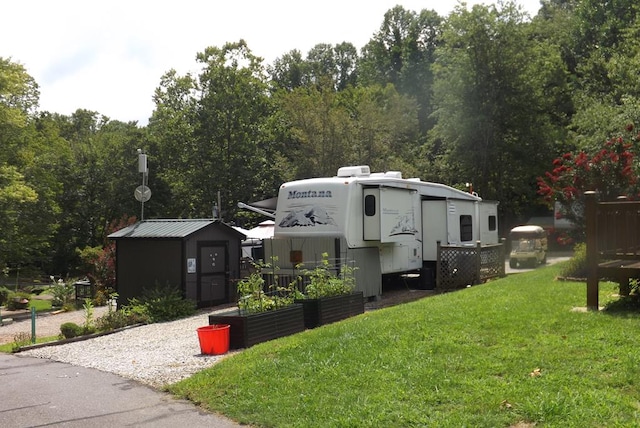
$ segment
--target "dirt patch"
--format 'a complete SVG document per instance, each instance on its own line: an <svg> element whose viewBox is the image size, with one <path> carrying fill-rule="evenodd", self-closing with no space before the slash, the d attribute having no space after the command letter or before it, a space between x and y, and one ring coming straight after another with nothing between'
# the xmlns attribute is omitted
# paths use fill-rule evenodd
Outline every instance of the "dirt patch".
<svg viewBox="0 0 640 428"><path fill-rule="evenodd" d="M434 290L424 290L414 286L412 283L406 283L401 281L396 283L383 285L383 292L381 297L376 300L372 300L366 303L365 306L366 310L372 310L379 309L413 301L436 295L441 293Z"/></svg>

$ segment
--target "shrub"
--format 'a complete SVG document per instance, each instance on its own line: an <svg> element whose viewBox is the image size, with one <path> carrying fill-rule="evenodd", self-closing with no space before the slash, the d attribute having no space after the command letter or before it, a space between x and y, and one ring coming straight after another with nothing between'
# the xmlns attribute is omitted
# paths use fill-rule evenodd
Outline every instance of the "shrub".
<svg viewBox="0 0 640 428"><path fill-rule="evenodd" d="M168 285L163 287L156 286L156 288L144 290L141 298L135 298L129 300L128 310L148 318L150 322L164 322L186 317L195 313L196 309L196 304L192 300L184 299L180 290L176 287Z"/></svg>
<svg viewBox="0 0 640 428"><path fill-rule="evenodd" d="M70 322L66 322L68 323L63 323L60 327L61 333L63 337L68 339L83 335L84 333L84 328L76 323Z"/></svg>
<svg viewBox="0 0 640 428"><path fill-rule="evenodd" d="M3 286L0 286L0 305L4 305L7 303L8 299L8 297L11 292L10 290Z"/></svg>
<svg viewBox="0 0 640 428"><path fill-rule="evenodd" d="M53 275L51 279L53 283L51 289L53 298L52 301L52 306L57 307L63 307L68 308L72 301L75 294L75 288L72 283L66 282L60 278L58 281L54 281Z"/></svg>
<svg viewBox="0 0 640 428"><path fill-rule="evenodd" d="M7 310L11 310L26 309L28 306L29 298L32 296L28 293L18 291L20 292L9 292L8 294L6 306Z"/></svg>
<svg viewBox="0 0 640 428"><path fill-rule="evenodd" d="M31 344L31 335L28 333L24 332L20 332L14 335L14 341L12 345L12 350L15 352L19 351L22 348Z"/></svg>
<svg viewBox="0 0 640 428"><path fill-rule="evenodd" d="M99 331L109 331L125 327L131 325L142 324L146 324L150 322L149 316L142 315L138 312L129 310L126 308L123 309L109 312L95 320L95 328Z"/></svg>
<svg viewBox="0 0 640 428"><path fill-rule="evenodd" d="M94 312L94 307L92 301L89 299L85 299L83 307L85 312L85 322L83 326L83 334L90 334L96 331L94 324L93 316Z"/></svg>
<svg viewBox="0 0 640 428"><path fill-rule="evenodd" d="M568 278L584 278L587 276L586 243L578 243L574 248L574 255L569 261L565 263L560 272L560 276Z"/></svg>

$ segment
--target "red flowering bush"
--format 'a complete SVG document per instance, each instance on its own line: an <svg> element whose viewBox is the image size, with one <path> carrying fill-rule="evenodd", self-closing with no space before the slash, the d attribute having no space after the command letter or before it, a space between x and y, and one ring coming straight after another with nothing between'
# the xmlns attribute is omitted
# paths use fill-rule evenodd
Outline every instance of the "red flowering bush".
<svg viewBox="0 0 640 428"><path fill-rule="evenodd" d="M581 231L584 226L584 192L591 190L598 192L600 201L612 201L621 196L625 196L630 199L638 199L639 195L637 167L634 162L636 147L640 139L640 133L627 138L619 137L606 141L603 147L594 154L589 154L583 151L576 154L572 153L567 153L553 161L553 170L546 172L544 177L538 177L538 192L551 207L555 202L559 202L561 207L559 215L572 222ZM630 135L634 129L633 125L627 125L626 130Z"/></svg>
<svg viewBox="0 0 640 428"><path fill-rule="evenodd" d="M106 243L104 247L85 248L80 255L88 266L87 276L96 286L96 292L95 305L104 305L106 302L110 293L115 289L115 283L116 279L115 272L115 243L112 241ZM137 217L125 217L119 220L112 221L108 227L106 232L109 234L135 223Z"/></svg>

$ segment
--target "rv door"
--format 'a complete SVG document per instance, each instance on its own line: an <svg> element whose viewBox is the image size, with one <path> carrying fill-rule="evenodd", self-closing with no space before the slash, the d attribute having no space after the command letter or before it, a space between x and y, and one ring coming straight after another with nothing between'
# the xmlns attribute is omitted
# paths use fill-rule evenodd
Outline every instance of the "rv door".
<svg viewBox="0 0 640 428"><path fill-rule="evenodd" d="M415 192L411 190L383 187L378 188L363 188L364 202L364 220L364 240L377 240L383 243L387 243L407 241L414 241L419 232L418 225L419 219L416 214L417 208L414 203L418 201Z"/></svg>

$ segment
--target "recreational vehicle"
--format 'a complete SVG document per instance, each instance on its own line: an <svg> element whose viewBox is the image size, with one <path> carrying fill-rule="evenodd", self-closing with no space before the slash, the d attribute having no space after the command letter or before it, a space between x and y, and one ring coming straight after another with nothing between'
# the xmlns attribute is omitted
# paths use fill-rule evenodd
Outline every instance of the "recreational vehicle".
<svg viewBox="0 0 640 428"><path fill-rule="evenodd" d="M265 261L277 256L280 275L296 275L297 265L313 268L326 252L330 258L355 265L356 288L369 298L381 296L384 275L419 274L424 288L434 288L438 245L466 246L471 247L498 243L497 202L483 201L479 196L438 183L424 182L417 178L404 179L400 172L371 173L368 166L341 167L335 177L305 179L286 183L280 187L275 215L274 239L264 241Z"/></svg>

